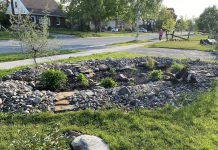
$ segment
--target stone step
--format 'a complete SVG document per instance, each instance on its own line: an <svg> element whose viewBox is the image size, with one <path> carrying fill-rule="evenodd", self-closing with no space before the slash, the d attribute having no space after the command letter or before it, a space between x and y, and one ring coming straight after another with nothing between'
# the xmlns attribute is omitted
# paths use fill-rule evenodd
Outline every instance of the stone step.
<svg viewBox="0 0 218 150"><path fill-rule="evenodd" d="M69 100L60 100L55 102L55 106L64 105L69 105L70 104Z"/></svg>
<svg viewBox="0 0 218 150"><path fill-rule="evenodd" d="M61 93L56 93L56 101L62 100L66 99L66 98L74 95L74 92L59 92Z"/></svg>
<svg viewBox="0 0 218 150"><path fill-rule="evenodd" d="M73 111L76 107L72 105L58 105L60 106L55 106L55 108L54 112L58 113L59 112Z"/></svg>

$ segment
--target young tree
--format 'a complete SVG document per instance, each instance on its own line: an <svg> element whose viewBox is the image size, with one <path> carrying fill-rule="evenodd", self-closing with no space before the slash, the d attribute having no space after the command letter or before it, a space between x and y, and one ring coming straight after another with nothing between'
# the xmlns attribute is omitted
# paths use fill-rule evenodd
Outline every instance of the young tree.
<svg viewBox="0 0 218 150"><path fill-rule="evenodd" d="M173 31L175 27L176 22L174 18L172 13L166 8L163 7L159 13L156 26L157 26L158 29L162 28L163 29L167 31Z"/></svg>
<svg viewBox="0 0 218 150"><path fill-rule="evenodd" d="M3 23L3 22L5 19L6 3L2 0L0 0L0 30L1 28L1 27Z"/></svg>
<svg viewBox="0 0 218 150"><path fill-rule="evenodd" d="M31 21L30 15L25 15L18 14L20 15L12 15L10 16L11 30L12 33L14 38L20 40L20 43L23 48L25 48L26 52L30 54L34 61L36 69L37 67L37 58L40 53L44 53L51 48L49 48L48 39L49 34L48 29L48 21L47 17L44 17L43 22L42 24L35 24L35 23Z"/></svg>
<svg viewBox="0 0 218 150"><path fill-rule="evenodd" d="M176 29L181 32L181 35L183 31L186 30L187 30L187 23L185 19L184 20L183 16L180 16L180 18L176 23ZM191 23L192 23L192 22L191 21Z"/></svg>

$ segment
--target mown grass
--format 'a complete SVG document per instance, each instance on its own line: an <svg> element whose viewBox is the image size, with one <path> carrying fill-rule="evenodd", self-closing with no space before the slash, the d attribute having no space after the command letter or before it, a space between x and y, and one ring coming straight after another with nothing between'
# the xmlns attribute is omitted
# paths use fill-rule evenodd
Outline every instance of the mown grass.
<svg viewBox="0 0 218 150"><path fill-rule="evenodd" d="M134 41L123 42L106 45L109 46L126 46L136 44L140 44L150 42L150 40L132 40Z"/></svg>
<svg viewBox="0 0 218 150"><path fill-rule="evenodd" d="M73 62L84 61L92 59L105 59L109 57L116 59L117 58L131 58L143 56L145 55L138 54L134 54L126 52L115 52L113 53L109 53L95 54L86 56L78 57L74 57L67 59L62 60L60 61L56 61L59 62L70 62L68 63ZM14 72L22 69L26 67L24 66L22 67L18 67L11 69L0 69L0 78L5 76ZM67 51L69 50L65 51L59 51L63 54L65 52L70 52L71 50ZM0 56L0 60L1 60L1 54ZM2 57L3 60L5 58L3 57ZM55 61L54 63L56 63Z"/></svg>
<svg viewBox="0 0 218 150"><path fill-rule="evenodd" d="M12 38L9 33L9 32L4 31L0 31L0 40L11 40Z"/></svg>
<svg viewBox="0 0 218 150"><path fill-rule="evenodd" d="M6 62L11 61L22 60L32 58L30 54L25 52L23 53L19 52L21 53L10 53L0 54L0 62ZM38 57L43 57L56 55L67 54L80 52L80 50L60 50L56 51L52 51L40 54L39 55Z"/></svg>
<svg viewBox="0 0 218 150"><path fill-rule="evenodd" d="M135 33L123 32L101 32L97 33L93 32L85 32L75 31L68 29L50 29L50 33L60 34L71 35L75 35L75 36L83 38L88 37L109 37L113 36L111 37L116 36L135 36Z"/></svg>
<svg viewBox="0 0 218 150"><path fill-rule="evenodd" d="M0 114L0 123L1 127L0 134L0 149L7 149L8 145L12 143L13 140L20 141L20 145L24 145L23 150L27 144L21 144L36 133L38 138L42 138L46 136L55 129L53 125L58 124L59 134L61 134L67 131L78 131L84 134L89 134L98 136L104 139L109 145L112 150L170 150L174 149L197 150L215 150L218 146L218 92L218 83L217 81L215 87L213 90L206 92L192 93L195 95L193 103L177 109L170 106L165 106L164 108L152 109L153 110L144 109L136 110L129 112L122 110L104 110L94 111L90 110L84 111L63 113L59 114L48 113L32 114L28 115L20 114ZM59 149L67 149L70 141L65 138L66 144L62 145ZM40 143L31 146L37 148L40 144ZM44 140L45 147L48 149L47 144ZM20 131L18 135L18 130Z"/></svg>
<svg viewBox="0 0 218 150"><path fill-rule="evenodd" d="M94 54L86 56L78 57L74 57L67 59L65 59L58 62L60 62L73 63L71 62L85 61L93 59L98 60L106 59L111 57L112 58L116 59L121 58L131 58L145 56L141 54L137 54L125 52L110 52L108 53Z"/></svg>
<svg viewBox="0 0 218 150"><path fill-rule="evenodd" d="M191 35L190 40L186 41L182 40L172 41L168 41L156 43L149 46L151 48L167 48L176 49L191 50L208 51L212 51L213 49L213 47L211 46L205 46L200 44L200 40L202 39L206 39L209 38L205 35L194 35L196 36L192 36Z"/></svg>

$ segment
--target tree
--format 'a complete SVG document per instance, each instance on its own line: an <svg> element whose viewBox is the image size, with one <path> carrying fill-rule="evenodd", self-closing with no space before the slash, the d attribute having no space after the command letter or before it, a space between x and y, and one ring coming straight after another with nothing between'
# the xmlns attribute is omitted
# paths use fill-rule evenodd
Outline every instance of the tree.
<svg viewBox="0 0 218 150"><path fill-rule="evenodd" d="M31 15L23 15L19 14L17 15L10 15L11 31L15 39L19 39L20 41L21 46L26 49L26 50L32 57L34 61L34 62L37 69L37 61L36 59L40 53L45 53L47 49L48 50L50 49L48 41L48 35L49 37L48 28L48 21L47 17L44 17L43 22L41 25L35 23L31 21L30 16Z"/></svg>
<svg viewBox="0 0 218 150"><path fill-rule="evenodd" d="M180 18L176 23L176 29L182 33L182 31L187 30L187 23L185 19L182 17L184 16L180 16ZM192 23L192 22L191 21L191 23Z"/></svg>
<svg viewBox="0 0 218 150"><path fill-rule="evenodd" d="M105 0L72 0L68 11L71 16L75 16L74 15L78 16L78 15L82 17L77 18L80 22L81 20L87 22L91 21L94 24L95 28L95 32L101 31L101 27L102 21L103 21L109 16L108 11L106 11Z"/></svg>
<svg viewBox="0 0 218 150"><path fill-rule="evenodd" d="M0 1L0 28L1 30L1 25L2 25L5 19L5 16L6 6L4 2L5 1Z"/></svg>
<svg viewBox="0 0 218 150"><path fill-rule="evenodd" d="M167 31L173 31L175 27L176 22L174 18L172 13L166 8L163 7L160 11L158 17L156 25L156 26L159 30L161 28Z"/></svg>
<svg viewBox="0 0 218 150"><path fill-rule="evenodd" d="M208 32L209 33L212 29L212 31L217 30L218 30L217 27L218 29L218 8L215 6L211 7L209 7L204 10L204 11L200 16L197 22L198 24L199 31L200 30L204 32Z"/></svg>

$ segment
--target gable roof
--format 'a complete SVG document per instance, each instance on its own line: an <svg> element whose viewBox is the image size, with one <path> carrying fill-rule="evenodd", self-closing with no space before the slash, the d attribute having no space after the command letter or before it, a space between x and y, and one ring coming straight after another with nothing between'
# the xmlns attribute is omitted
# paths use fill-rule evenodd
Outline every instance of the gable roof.
<svg viewBox="0 0 218 150"><path fill-rule="evenodd" d="M55 16L64 17L64 13L63 12L59 7L57 3L53 0L21 0L24 5L28 10L30 12L33 14L41 15L45 15L47 13L44 11L47 11L48 16Z"/></svg>

